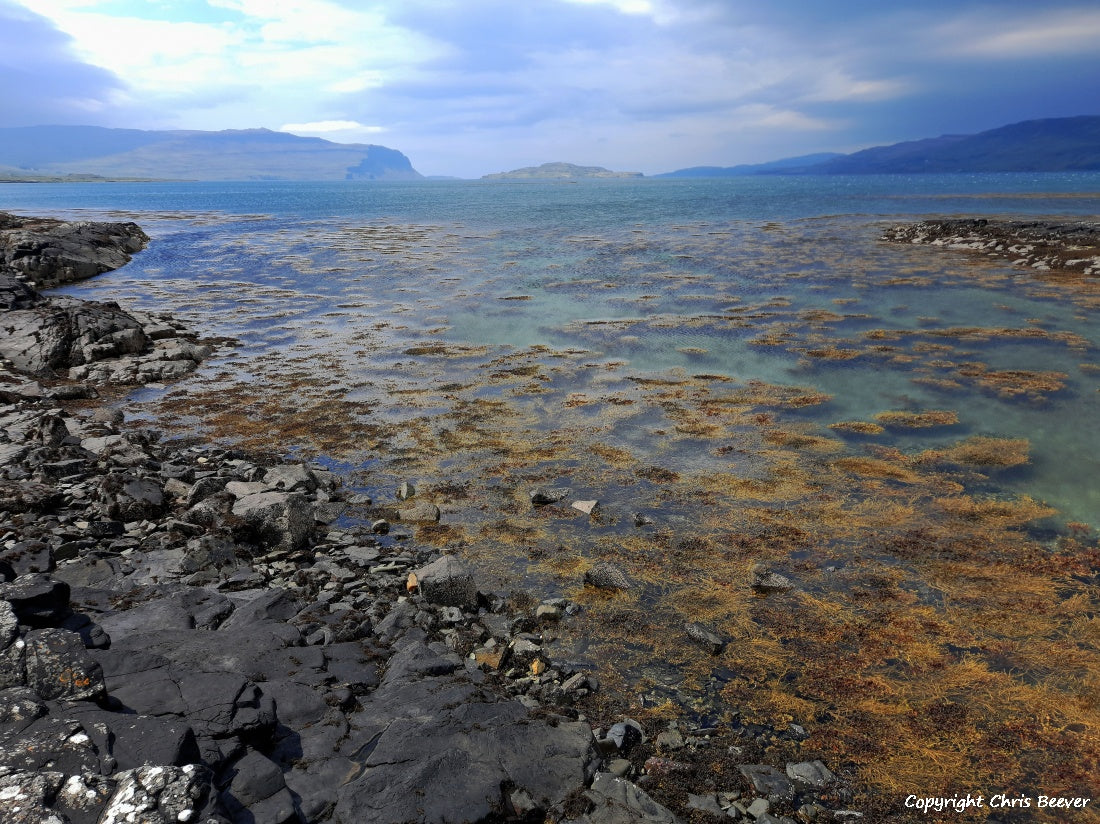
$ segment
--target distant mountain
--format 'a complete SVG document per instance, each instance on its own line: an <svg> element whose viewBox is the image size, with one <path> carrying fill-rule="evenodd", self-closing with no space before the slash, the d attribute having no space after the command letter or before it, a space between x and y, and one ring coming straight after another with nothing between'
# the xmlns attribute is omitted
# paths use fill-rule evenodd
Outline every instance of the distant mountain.
<svg viewBox="0 0 1100 824"><path fill-rule="evenodd" d="M405 155L394 149L368 144L343 144L264 129L209 131L152 131L81 126L38 126L0 129L0 166L39 177L58 177L66 175L97 176L107 178L141 178L199 180L407 180L422 178Z"/></svg>
<svg viewBox="0 0 1100 824"><path fill-rule="evenodd" d="M816 153L758 164L745 164L729 167L703 166L692 167L652 176L658 178L686 178L747 176L780 172L789 174L794 170L812 166L837 158L845 156L838 153Z"/></svg>
<svg viewBox="0 0 1100 824"><path fill-rule="evenodd" d="M712 177L789 174L900 174L968 172L1051 172L1100 170L1100 116L1074 117L1026 121L970 135L949 135L871 148L847 155L829 154L806 155L767 163L726 167L693 167L654 176L659 178Z"/></svg>
<svg viewBox="0 0 1100 824"><path fill-rule="evenodd" d="M867 149L816 165L810 171L819 174L994 172L1047 172L1100 170L1100 116L1075 117L1026 121L971 135L952 135Z"/></svg>
<svg viewBox="0 0 1100 824"><path fill-rule="evenodd" d="M484 175L481 180L561 180L642 178L643 174L636 172L618 172L595 166L582 166L561 162L553 162L534 167L526 167L506 172Z"/></svg>

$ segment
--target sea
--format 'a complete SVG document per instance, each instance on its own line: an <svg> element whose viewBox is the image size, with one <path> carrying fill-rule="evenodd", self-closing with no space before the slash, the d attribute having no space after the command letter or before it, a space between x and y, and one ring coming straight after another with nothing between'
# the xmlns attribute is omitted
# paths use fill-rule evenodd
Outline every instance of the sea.
<svg viewBox="0 0 1100 824"><path fill-rule="evenodd" d="M171 315L220 345L194 376L172 385L137 388L124 401L130 419L164 428L167 437L198 437L319 462L376 502L391 501L404 480L443 509L439 525L397 527L385 545L420 539L466 554L503 593L576 602L582 616L547 642L557 655L593 669L639 713L680 715L699 726L759 722L792 747L789 725L811 731L799 744L880 795L916 791L1031 791L1094 784L1100 744L1097 528L1100 524L1100 292L1097 279L1042 271L973 250L886 242L890 226L944 216L1072 222L1100 219L1100 173L752 177L561 182L485 181L2 184L0 208L22 214L138 221L152 241L124 268L60 291ZM637 586L611 596L583 585L583 572L602 560L620 565ZM686 622L702 623L730 640L720 656L695 648L682 631ZM782 574L790 588L752 588L762 571ZM337 526L352 533L371 520L349 513ZM532 506L536 488L561 496L557 504ZM597 501L591 513L570 504Z"/></svg>

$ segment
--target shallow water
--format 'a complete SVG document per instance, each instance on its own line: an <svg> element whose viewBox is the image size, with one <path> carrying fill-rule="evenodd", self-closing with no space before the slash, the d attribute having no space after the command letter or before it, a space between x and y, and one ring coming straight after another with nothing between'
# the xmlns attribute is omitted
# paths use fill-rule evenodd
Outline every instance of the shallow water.
<svg viewBox="0 0 1100 824"><path fill-rule="evenodd" d="M555 643L555 655L586 659L642 712L680 711L729 724L733 709L764 723L797 722L813 732L805 746L882 794L913 790L1044 791L1095 780L1099 741L1100 631L1096 619L1100 360L1095 282L1058 280L964 252L880 242L885 226L929 214L1095 215L1100 175L651 181L594 185L430 183L420 185L194 184L0 187L13 211L136 218L154 239L125 269L67 289L71 294L171 311L206 334L237 339L182 384L135 393L138 414L251 446L318 456L383 502L407 478L444 508L443 523L416 538L462 549L499 587L574 597L588 609ZM583 570L599 559L615 560L640 584L628 595L608 598L581 586ZM733 640L717 661L684 640L684 621L705 621ZM757 562L783 572L798 588L762 597L747 585ZM569 487L564 504L533 510L526 495L537 485ZM567 505L584 498L601 501L591 519Z"/></svg>

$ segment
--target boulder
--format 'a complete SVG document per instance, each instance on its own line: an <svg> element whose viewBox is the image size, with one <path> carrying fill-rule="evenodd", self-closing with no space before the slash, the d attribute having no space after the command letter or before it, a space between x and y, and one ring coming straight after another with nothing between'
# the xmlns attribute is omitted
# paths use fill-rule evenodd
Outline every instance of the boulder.
<svg viewBox="0 0 1100 824"><path fill-rule="evenodd" d="M300 548L314 527L315 513L313 504L301 493L264 492L245 496L237 500L232 506L232 514L240 518L248 525L250 534L265 544L279 549L292 550Z"/></svg>
<svg viewBox="0 0 1100 824"><path fill-rule="evenodd" d="M473 610L477 610L478 588L474 578L472 568L464 561L453 555L445 555L414 572L421 594L429 601L438 605L460 607Z"/></svg>

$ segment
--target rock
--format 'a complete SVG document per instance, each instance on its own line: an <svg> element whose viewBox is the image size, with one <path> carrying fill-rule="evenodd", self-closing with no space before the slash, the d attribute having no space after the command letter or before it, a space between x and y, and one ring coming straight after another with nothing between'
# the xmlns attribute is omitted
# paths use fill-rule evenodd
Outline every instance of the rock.
<svg viewBox="0 0 1100 824"><path fill-rule="evenodd" d="M756 564L752 570L752 587L761 592L780 592L790 590L794 588L793 582L785 576L772 571L764 564Z"/></svg>
<svg viewBox="0 0 1100 824"><path fill-rule="evenodd" d="M569 495L570 490L566 488L556 488L540 487L530 492L530 497L531 503L535 506L543 506L559 502Z"/></svg>
<svg viewBox="0 0 1100 824"><path fill-rule="evenodd" d="M617 566L611 563L600 561L583 574L585 583L600 589L623 590L631 589L633 585L625 573Z"/></svg>
<svg viewBox="0 0 1100 824"><path fill-rule="evenodd" d="M314 525L314 508L306 497L298 493L265 492L246 496L236 501L232 508L232 514L242 519L250 528L251 535L265 544L278 549L295 550L304 544Z"/></svg>
<svg viewBox="0 0 1100 824"><path fill-rule="evenodd" d="M815 789L823 789L836 781L836 777L819 759L808 762L790 763L786 764L786 773L789 779L796 784Z"/></svg>
<svg viewBox="0 0 1100 824"><path fill-rule="evenodd" d="M678 824L679 820L671 811L656 802L641 789L625 779L614 776L609 773L597 773L589 790L584 794L596 807L581 819L586 824Z"/></svg>
<svg viewBox="0 0 1100 824"><path fill-rule="evenodd" d="M409 523L436 523L440 520L441 514L439 508L435 505L426 501L418 501L410 506L398 508L397 513L399 520Z"/></svg>
<svg viewBox="0 0 1100 824"><path fill-rule="evenodd" d="M571 504L572 508L577 510L587 515L591 515L597 508L599 505L597 500L585 500L583 501L575 501Z"/></svg>
<svg viewBox="0 0 1100 824"><path fill-rule="evenodd" d="M237 818L247 816L249 821L255 824L284 824L297 819L292 797L286 787L282 772L276 764L256 751L250 751L234 764L231 772L232 778L230 785L222 794L223 801L230 814Z"/></svg>
<svg viewBox="0 0 1100 824"><path fill-rule="evenodd" d="M720 805L716 794L711 793L704 795L689 794L687 798L687 805L689 809L697 810L714 815L719 817L726 818L727 814Z"/></svg>
<svg viewBox="0 0 1100 824"><path fill-rule="evenodd" d="M454 555L445 555L415 572L421 594L430 602L443 606L455 606L476 611L478 603L478 589L470 566Z"/></svg>
<svg viewBox="0 0 1100 824"><path fill-rule="evenodd" d="M689 623L685 625L685 630L690 638L713 655L717 655L721 653L725 647L726 641L714 631L699 623Z"/></svg>
<svg viewBox="0 0 1100 824"><path fill-rule="evenodd" d="M141 352L149 342L137 321L114 304L103 304L69 298L55 298L28 309L11 311L0 314L0 356L8 359L17 370L32 374L48 374L110 358Z"/></svg>
<svg viewBox="0 0 1100 824"><path fill-rule="evenodd" d="M784 800L793 800L795 793L793 785L786 775L769 765L743 765L738 768L744 777L749 780L757 794L768 797L773 797Z"/></svg>
<svg viewBox="0 0 1100 824"><path fill-rule="evenodd" d="M142 249L150 239L135 223L82 221L66 222L53 219L24 217L0 213L0 269L6 269L34 282L40 288L48 288L88 278L118 268L128 262L133 254Z"/></svg>
<svg viewBox="0 0 1100 824"><path fill-rule="evenodd" d="M637 721L628 718L611 726L608 731L606 739L612 742L620 753L627 754L633 749L646 741L646 737L643 728Z"/></svg>
<svg viewBox="0 0 1100 824"><path fill-rule="evenodd" d="M318 488L318 482L312 471L303 464L276 466L266 471L263 477L263 482L268 488L288 492L296 491L313 492Z"/></svg>
<svg viewBox="0 0 1100 824"><path fill-rule="evenodd" d="M400 486L397 491L396 497L400 500L404 501L415 496L416 490L413 484L409 482L403 482Z"/></svg>
<svg viewBox="0 0 1100 824"><path fill-rule="evenodd" d="M137 477L127 474L110 474L100 483L100 495L106 501L105 510L107 517L121 521L125 523L156 518L164 511L165 503L162 488L152 480Z"/></svg>
<svg viewBox="0 0 1100 824"><path fill-rule="evenodd" d="M88 656L82 639L75 633L57 629L32 630L26 637L26 684L45 700L93 700L104 696L105 689L102 667Z"/></svg>
<svg viewBox="0 0 1100 824"><path fill-rule="evenodd" d="M50 802L54 799L61 788L65 778L64 774L51 771L47 772L13 771L7 773L0 771L0 806L4 811L4 824L63 824L62 820L55 814L49 811Z"/></svg>
<svg viewBox="0 0 1100 824"><path fill-rule="evenodd" d="M187 765L182 767L150 766L120 772L113 777L118 782L116 790L102 812L100 820L104 824L116 822L140 822L144 824L184 824L206 822L215 810L211 789L211 774L201 766Z"/></svg>
<svg viewBox="0 0 1100 824"><path fill-rule="evenodd" d="M20 623L35 627L47 627L54 626L64 619L70 612L70 586L62 581L55 580L44 574L35 573L21 576L12 582L0 584L0 598L9 602Z"/></svg>

